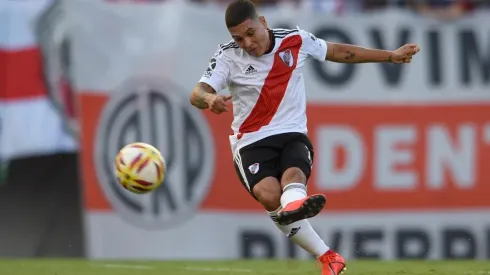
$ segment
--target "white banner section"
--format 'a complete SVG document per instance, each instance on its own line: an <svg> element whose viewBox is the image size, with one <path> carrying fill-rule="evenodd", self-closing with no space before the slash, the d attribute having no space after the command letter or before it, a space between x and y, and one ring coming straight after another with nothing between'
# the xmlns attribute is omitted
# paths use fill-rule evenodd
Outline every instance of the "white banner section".
<svg viewBox="0 0 490 275"><path fill-rule="evenodd" d="M94 213L87 216L87 227L90 246L88 252L91 258L180 259L226 259L249 258L291 258L306 259L312 257L287 239L285 235L278 229L266 214L250 214L200 213L184 225L163 231L146 231L134 226L130 226L117 215L106 213ZM409 213L324 214L310 220L312 225L327 244L349 259L366 258L390 260L397 259L431 259L472 258L487 259L490 252L490 213L486 211L472 211Z"/></svg>

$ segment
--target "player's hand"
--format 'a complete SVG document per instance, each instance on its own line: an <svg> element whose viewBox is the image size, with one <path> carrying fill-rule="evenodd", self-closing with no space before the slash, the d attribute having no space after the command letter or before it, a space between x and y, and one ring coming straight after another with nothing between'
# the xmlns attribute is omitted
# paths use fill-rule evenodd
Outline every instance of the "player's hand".
<svg viewBox="0 0 490 275"><path fill-rule="evenodd" d="M220 114L224 112L228 112L229 110L228 106L228 101L232 99L231 95L224 96L226 95L215 95L215 96L211 98L208 102L209 107L211 111L217 114Z"/></svg>
<svg viewBox="0 0 490 275"><path fill-rule="evenodd" d="M394 51L393 52L390 62L398 64L405 63L410 63L413 55L417 54L420 50L417 44L406 44L405 45L401 47Z"/></svg>

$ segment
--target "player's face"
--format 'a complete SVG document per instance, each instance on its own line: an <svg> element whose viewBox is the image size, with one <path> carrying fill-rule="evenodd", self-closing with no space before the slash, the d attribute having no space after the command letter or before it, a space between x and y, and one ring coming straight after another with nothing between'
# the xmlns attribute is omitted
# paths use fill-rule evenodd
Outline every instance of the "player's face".
<svg viewBox="0 0 490 275"><path fill-rule="evenodd" d="M267 27L267 23L264 17L260 16L257 20L249 19L245 20L244 22L237 26L230 28L229 27L229 31L235 41L239 46L241 48L251 55L258 57L262 56L268 49L270 41Z"/></svg>

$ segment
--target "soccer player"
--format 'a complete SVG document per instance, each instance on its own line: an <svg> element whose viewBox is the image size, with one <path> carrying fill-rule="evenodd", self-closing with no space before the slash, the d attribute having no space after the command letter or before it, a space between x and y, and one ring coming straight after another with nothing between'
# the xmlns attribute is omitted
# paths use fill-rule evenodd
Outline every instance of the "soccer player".
<svg viewBox="0 0 490 275"><path fill-rule="evenodd" d="M322 275L339 275L345 268L345 261L343 257L328 247L311 226L307 219L315 216L321 211L327 201L323 194L307 195L306 184L311 172L314 155L313 147L307 134L306 101L304 79L302 70L306 60L312 57L318 60L346 63L384 62L397 63L410 63L412 56L419 51L418 45L405 45L394 51L371 49L350 45L327 42L302 29L270 29L265 18L259 15L253 3L248 0L235 0L226 8L225 21L232 38L230 42L219 45L207 68L190 96L190 103L199 109L208 109L217 114L229 111L227 103L232 101L234 120L231 126L234 132L230 139L236 171L242 183L247 190L265 209L278 228L295 243L315 256L322 264ZM231 95L220 95L216 93L228 87Z"/></svg>

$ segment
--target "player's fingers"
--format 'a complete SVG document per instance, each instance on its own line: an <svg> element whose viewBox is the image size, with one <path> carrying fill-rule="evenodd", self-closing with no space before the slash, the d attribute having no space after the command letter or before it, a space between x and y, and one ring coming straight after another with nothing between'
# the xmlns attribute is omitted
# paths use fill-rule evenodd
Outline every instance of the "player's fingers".
<svg viewBox="0 0 490 275"><path fill-rule="evenodd" d="M220 104L216 104L214 109L219 113L221 113L229 110L228 109L228 108L226 103L223 100L218 103Z"/></svg>
<svg viewBox="0 0 490 275"><path fill-rule="evenodd" d="M218 98L215 102L215 104L218 109L222 108L222 106L226 105L226 104L224 99L220 97L221 98Z"/></svg>
<svg viewBox="0 0 490 275"><path fill-rule="evenodd" d="M229 95L224 97L224 101L228 101L229 100L233 98L231 97L233 96Z"/></svg>
<svg viewBox="0 0 490 275"><path fill-rule="evenodd" d="M228 106L227 102L223 101L221 105L220 104L220 109L224 110L228 108L227 106Z"/></svg>
<svg viewBox="0 0 490 275"><path fill-rule="evenodd" d="M214 102L210 107L210 109L214 112L218 110L219 108L219 104L216 103L218 102Z"/></svg>
<svg viewBox="0 0 490 275"><path fill-rule="evenodd" d="M419 52L420 50L420 48L418 47L419 46L414 44L410 46L411 51L415 53Z"/></svg>

